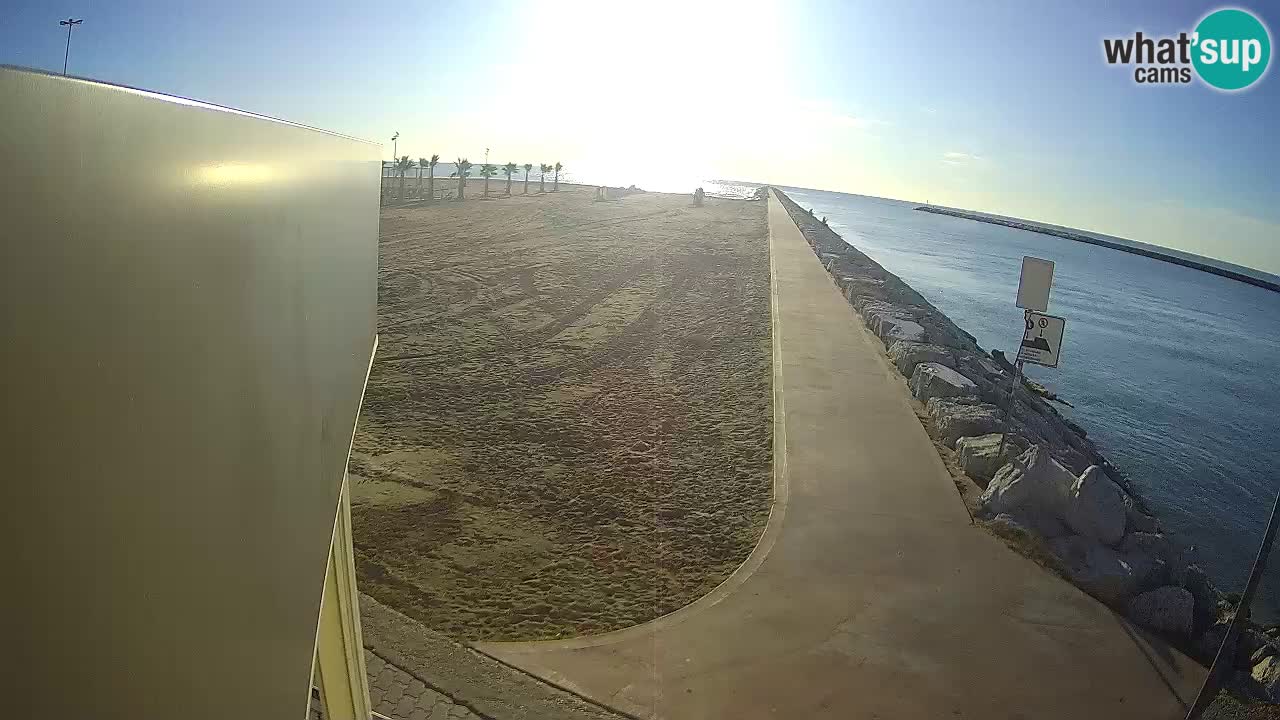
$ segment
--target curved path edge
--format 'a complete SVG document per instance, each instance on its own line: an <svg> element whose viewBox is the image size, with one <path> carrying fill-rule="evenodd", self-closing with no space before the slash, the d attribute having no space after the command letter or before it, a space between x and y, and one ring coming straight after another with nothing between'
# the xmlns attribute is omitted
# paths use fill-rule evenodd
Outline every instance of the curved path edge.
<svg viewBox="0 0 1280 720"><path fill-rule="evenodd" d="M748 557L726 578L706 594L678 609L643 623L604 633L535 641L493 641L468 643L473 649L502 661L494 652L570 649L593 647L635 639L678 624L698 613L716 605L742 586L762 564L775 544L785 517L789 495L787 472L785 399L783 394L781 342L779 328L777 277L774 252L770 252L770 280L773 429L773 498L764 529Z"/></svg>
<svg viewBox="0 0 1280 720"><path fill-rule="evenodd" d="M478 652L592 701L643 719L729 717L740 719L880 717L927 720L940 717L1026 717L1071 720L1088 717L1181 718L1204 677L1204 669L970 523L946 467L913 410L905 384L886 362L883 345L860 323L775 194L770 194L768 213L775 365L775 415L784 417L774 443L785 448L774 474L784 480L785 498L748 561L713 593L661 619L602 636L527 643L477 643Z"/></svg>

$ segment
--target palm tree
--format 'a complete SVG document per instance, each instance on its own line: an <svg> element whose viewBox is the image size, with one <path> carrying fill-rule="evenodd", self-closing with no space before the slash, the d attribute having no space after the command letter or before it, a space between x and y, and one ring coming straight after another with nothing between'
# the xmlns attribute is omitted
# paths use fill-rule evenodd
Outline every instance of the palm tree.
<svg viewBox="0 0 1280 720"><path fill-rule="evenodd" d="M404 182L406 173L414 164L407 155L397 160L395 164L395 168L399 178L398 199L403 200L404 194Z"/></svg>
<svg viewBox="0 0 1280 720"><path fill-rule="evenodd" d="M524 183L524 194L528 193L529 174L533 167L531 163L527 163L522 166L525 172Z"/></svg>
<svg viewBox="0 0 1280 720"><path fill-rule="evenodd" d="M555 175L554 177L553 192L558 192L558 177L559 173L563 167L561 163L557 162L554 166Z"/></svg>
<svg viewBox="0 0 1280 720"><path fill-rule="evenodd" d="M503 172L506 176L507 181L506 184L506 195L510 196L511 194L512 179L513 174L517 171L518 167L514 162L509 162L502 167Z"/></svg>
<svg viewBox="0 0 1280 720"><path fill-rule="evenodd" d="M488 195L489 179L497 174L497 166L489 163L485 163L481 165L480 173L484 179L483 194L486 198Z"/></svg>
<svg viewBox="0 0 1280 720"><path fill-rule="evenodd" d="M465 158L458 158L456 161L456 171L450 175L458 177L458 200L464 199L466 182L469 175L472 164Z"/></svg>
<svg viewBox="0 0 1280 720"><path fill-rule="evenodd" d="M433 154L428 162L429 171L428 176L428 200L434 200L434 167L438 164L439 158L439 154Z"/></svg>
<svg viewBox="0 0 1280 720"><path fill-rule="evenodd" d="M429 159L424 157L420 157L417 162L418 173L417 178L417 192L420 200L422 197L422 189L423 169L428 167Z"/></svg>
<svg viewBox="0 0 1280 720"><path fill-rule="evenodd" d="M552 166L547 164L540 164L540 187L539 192L545 192L545 174L550 170Z"/></svg>

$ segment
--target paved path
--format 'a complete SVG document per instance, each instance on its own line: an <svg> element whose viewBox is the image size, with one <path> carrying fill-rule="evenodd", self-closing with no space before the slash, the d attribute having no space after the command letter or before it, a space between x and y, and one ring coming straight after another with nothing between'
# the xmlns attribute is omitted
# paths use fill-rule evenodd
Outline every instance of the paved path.
<svg viewBox="0 0 1280 720"><path fill-rule="evenodd" d="M421 680L370 651L366 649L365 654L369 684L370 699L373 711L393 720L479 720L479 716L464 706L455 703L453 699L429 687Z"/></svg>
<svg viewBox="0 0 1280 720"><path fill-rule="evenodd" d="M369 678L370 696L375 711L393 720L476 720L481 718L499 720L623 720L617 714L539 681L526 674L505 666L422 626L415 621L362 594L360 600L361 620Z"/></svg>
<svg viewBox="0 0 1280 720"><path fill-rule="evenodd" d="M1197 665L1159 643L1150 644L1109 610L973 527L930 440L911 409L905 387L830 280L780 203L770 196L769 225L774 287L776 505L761 546L739 573L711 595L659 621L602 636L538 643L478 644L480 651L595 700L645 718L1113 718L1181 718L1182 699L1193 696L1203 672Z"/></svg>

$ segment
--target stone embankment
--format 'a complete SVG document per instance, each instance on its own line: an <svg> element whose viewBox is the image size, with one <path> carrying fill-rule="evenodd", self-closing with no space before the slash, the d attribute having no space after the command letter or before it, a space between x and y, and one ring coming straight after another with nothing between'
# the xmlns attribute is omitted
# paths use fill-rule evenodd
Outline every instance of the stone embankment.
<svg viewBox="0 0 1280 720"><path fill-rule="evenodd" d="M926 427L937 442L954 451L954 463L983 491L970 505L978 522L1141 626L1158 633L1204 663L1211 661L1223 638L1234 607L1191 559L1188 552L1164 532L1122 472L1104 457L1082 427L1057 412L1042 387L1025 381L1016 388L1004 453L998 456L1012 381L1011 369L998 350L988 354L966 333L903 281L854 248L812 214L779 191L780 198L840 290L872 333L883 342L889 359L906 380L911 392L924 406ZM1250 624L1236 648L1237 685L1246 684L1260 697L1280 699L1280 633Z"/></svg>

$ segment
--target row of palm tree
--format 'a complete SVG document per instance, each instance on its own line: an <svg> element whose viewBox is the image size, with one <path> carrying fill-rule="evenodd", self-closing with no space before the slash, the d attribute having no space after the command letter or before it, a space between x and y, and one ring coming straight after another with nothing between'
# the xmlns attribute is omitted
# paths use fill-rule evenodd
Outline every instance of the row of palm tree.
<svg viewBox="0 0 1280 720"><path fill-rule="evenodd" d="M423 197L422 192L423 168L429 170L426 174L428 187L425 197L434 198L434 169L439 161L439 155L433 155L429 158L420 158L415 162L405 155L395 161L394 168L399 180L398 189L398 196L403 199L405 179L410 170L417 165L417 188L419 197ZM479 174L484 180L483 193L486 198L489 194L489 180L500 171L507 176L505 195L510 195L514 174L520 169L524 169L524 194L528 194L529 174L533 168L533 164L527 163L522 166L510 162L500 167L487 162L480 165ZM464 199L466 182L474 165L465 158L460 157L455 161L456 169L450 176L458 178L458 199ZM552 192L558 192L558 176L563 167L559 161L553 165L540 164L539 192L545 192L545 174L554 171Z"/></svg>

